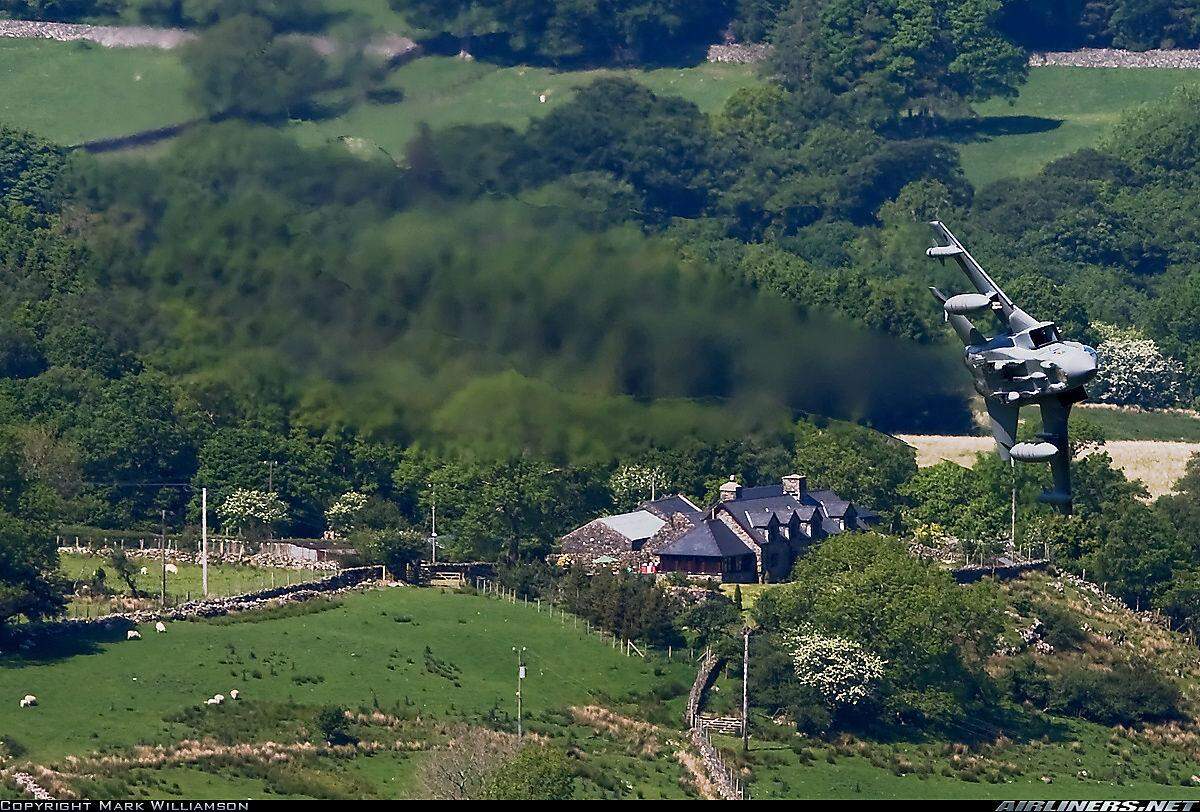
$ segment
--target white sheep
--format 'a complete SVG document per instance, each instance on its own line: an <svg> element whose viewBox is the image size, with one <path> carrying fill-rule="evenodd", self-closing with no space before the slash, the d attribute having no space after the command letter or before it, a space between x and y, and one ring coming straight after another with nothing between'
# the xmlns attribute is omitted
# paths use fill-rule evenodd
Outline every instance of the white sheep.
<svg viewBox="0 0 1200 812"><path fill-rule="evenodd" d="M37 697L31 694L21 698L19 705L23 708L36 706L38 703Z"/></svg>
<svg viewBox="0 0 1200 812"><path fill-rule="evenodd" d="M169 563L165 565L165 571L170 574L178 574L178 569L176 565Z"/></svg>
<svg viewBox="0 0 1200 812"><path fill-rule="evenodd" d="M213 699L215 699L219 705L221 703L225 700L225 695L219 693L214 695Z"/></svg>
<svg viewBox="0 0 1200 812"><path fill-rule="evenodd" d="M232 700L237 700L240 694L239 689L232 689L229 693L229 698Z"/></svg>
<svg viewBox="0 0 1200 812"><path fill-rule="evenodd" d="M136 630L127 630L127 640L141 640L141 634Z"/></svg>
<svg viewBox="0 0 1200 812"><path fill-rule="evenodd" d="M221 703L214 698L210 698L204 701L206 705L217 705Z"/></svg>
<svg viewBox="0 0 1200 812"><path fill-rule="evenodd" d="M148 568L144 566L142 568L141 566L140 571L139 570L140 575L144 576L148 575Z"/></svg>
<svg viewBox="0 0 1200 812"><path fill-rule="evenodd" d="M155 625L155 629L157 633L163 633L166 631L166 627L164 623L158 620Z"/></svg>

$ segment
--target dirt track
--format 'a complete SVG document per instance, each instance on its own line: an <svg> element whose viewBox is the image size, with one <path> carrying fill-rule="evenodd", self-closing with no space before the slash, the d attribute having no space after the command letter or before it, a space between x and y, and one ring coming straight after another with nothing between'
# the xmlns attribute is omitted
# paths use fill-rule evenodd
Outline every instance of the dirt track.
<svg viewBox="0 0 1200 812"><path fill-rule="evenodd" d="M1144 481L1153 498L1171 492L1174 484L1183 473L1190 455L1200 452L1200 444L1174 441L1109 440L1102 449L1111 456L1114 462L1126 475ZM901 439L917 449L918 465L924 467L946 460L968 466L974 462L976 453L992 453L994 443L990 437L933 435L898 435Z"/></svg>

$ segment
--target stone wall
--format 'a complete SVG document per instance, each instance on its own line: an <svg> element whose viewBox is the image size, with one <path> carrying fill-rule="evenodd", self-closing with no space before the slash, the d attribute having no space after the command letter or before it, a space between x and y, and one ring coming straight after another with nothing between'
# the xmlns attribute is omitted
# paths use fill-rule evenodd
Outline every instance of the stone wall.
<svg viewBox="0 0 1200 812"><path fill-rule="evenodd" d="M1031 67L1048 66L1103 68L1200 69L1200 50L1176 49L1166 50L1158 49L1139 52L1114 49L1096 49L1086 48L1074 51L1035 53L1030 56L1029 63Z"/></svg>
<svg viewBox="0 0 1200 812"><path fill-rule="evenodd" d="M70 618L26 624L8 628L7 633L18 643L29 643L37 639L81 631L118 630L159 620L178 621L214 617L257 608L266 605L308 600L317 597L347 592L378 580L383 572L379 565L344 570L319 580L269 588L234 596L196 600L165 609L153 609L115 613L94 618Z"/></svg>
<svg viewBox="0 0 1200 812"><path fill-rule="evenodd" d="M727 44L715 44L710 46L707 53L707 61L711 63L746 64L751 64L763 61L770 52L771 46L765 43L731 43Z"/></svg>
<svg viewBox="0 0 1200 812"><path fill-rule="evenodd" d="M686 726L693 727L703 699L703 695L713 680L723 660L708 650L701 662L687 701L684 720Z"/></svg>
<svg viewBox="0 0 1200 812"><path fill-rule="evenodd" d="M64 42L85 41L109 48L142 48L173 49L196 38L196 34L185 29L138 26L111 26L19 20L0 20L0 38L47 39ZM416 56L420 51L420 46L410 38L395 34L385 34L370 41L364 48L366 52L394 61ZM288 35L296 39L308 43L319 53L327 55L338 49L337 41L330 37L306 35Z"/></svg>

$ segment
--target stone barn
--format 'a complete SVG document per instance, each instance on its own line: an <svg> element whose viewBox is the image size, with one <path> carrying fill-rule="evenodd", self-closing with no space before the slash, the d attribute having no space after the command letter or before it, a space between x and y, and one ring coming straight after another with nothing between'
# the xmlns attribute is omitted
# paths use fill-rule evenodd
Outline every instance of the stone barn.
<svg viewBox="0 0 1200 812"><path fill-rule="evenodd" d="M653 555L659 548L691 529L702 514L701 510L683 495L676 495L642 503L637 510L621 514L599 517L576 529L560 539L561 563L568 565L611 567L616 566L643 571L652 570Z"/></svg>

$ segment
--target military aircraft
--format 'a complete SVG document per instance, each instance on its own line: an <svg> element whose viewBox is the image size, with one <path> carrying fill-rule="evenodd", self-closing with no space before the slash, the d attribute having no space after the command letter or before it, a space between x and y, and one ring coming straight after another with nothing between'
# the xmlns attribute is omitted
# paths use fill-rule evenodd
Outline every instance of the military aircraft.
<svg viewBox="0 0 1200 812"><path fill-rule="evenodd" d="M928 249L926 254L943 262L948 258L954 259L978 291L948 297L935 287L930 289L943 308L946 319L965 346L963 362L972 374L975 389L984 398L1000 458L1007 461L1052 463L1053 490L1043 493L1040 499L1057 507L1063 514L1071 513L1072 501L1068 439L1068 419L1071 406L1087 397L1083 386L1097 374L1097 355L1094 349L1078 342L1063 340L1053 322L1039 321L1015 305L941 221L932 221L931 225L937 245ZM1037 403L1041 410L1043 429L1035 442L1016 442L1016 433L1020 407ZM983 315L990 311L999 326L993 337L987 337L967 316Z"/></svg>

